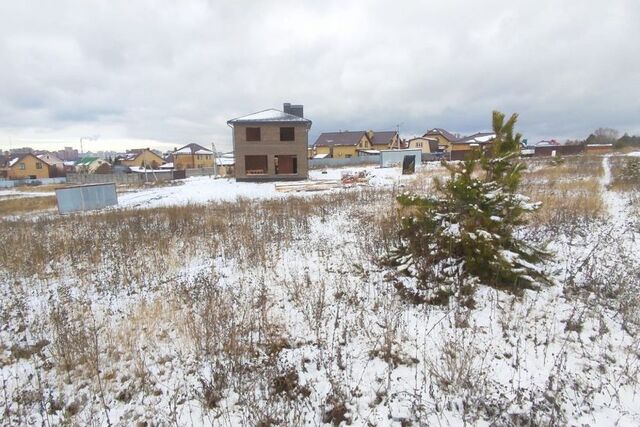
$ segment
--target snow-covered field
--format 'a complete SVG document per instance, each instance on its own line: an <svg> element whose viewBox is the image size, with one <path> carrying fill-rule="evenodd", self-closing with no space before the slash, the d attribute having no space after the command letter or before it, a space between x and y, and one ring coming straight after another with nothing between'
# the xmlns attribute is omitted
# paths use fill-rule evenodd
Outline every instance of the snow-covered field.
<svg viewBox="0 0 640 427"><path fill-rule="evenodd" d="M255 199L265 199L287 197L291 194L277 192L275 182L261 183L237 183L233 178L215 179L208 177L193 177L183 181L183 185L154 188L148 188L119 195L119 207L132 208L149 208L163 206L179 205L217 201L234 201L240 198ZM392 186L410 180L412 177L403 177L399 168L381 168L370 166L367 167L317 170L311 170L308 182L315 182L339 180L343 174L365 171L371 176L369 184L373 186ZM417 168L424 171L435 168L432 164Z"/></svg>
<svg viewBox="0 0 640 427"><path fill-rule="evenodd" d="M555 255L546 267L556 285L520 297L480 286L475 307L418 305L400 297L394 285L405 279L378 260L393 246L398 222L393 197L399 187L425 188L424 179L437 168L422 170L419 179L401 176L398 170L369 168L371 185L301 195L277 192L274 184L241 184L227 179L191 178L184 185L144 189L119 195L119 208L92 215L44 216L31 225L19 220L4 220L0 234L0 372L3 384L0 399L3 425L340 425L640 425L640 397L636 396L640 371L640 265L636 191L613 191L617 159L603 157L597 170L553 175L557 182L551 185L547 176L535 175L535 181L555 192L561 180L572 184L590 174L605 208L596 215L549 216L554 221L533 223L521 232L533 240L546 242ZM312 173L312 180L341 178L342 170Z"/></svg>

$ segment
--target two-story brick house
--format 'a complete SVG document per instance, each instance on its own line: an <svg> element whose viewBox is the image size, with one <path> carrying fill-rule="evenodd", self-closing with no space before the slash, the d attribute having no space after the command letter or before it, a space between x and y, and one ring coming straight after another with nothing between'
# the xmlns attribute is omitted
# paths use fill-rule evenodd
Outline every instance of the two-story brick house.
<svg viewBox="0 0 640 427"><path fill-rule="evenodd" d="M235 157L235 173L237 181L299 180L308 178L308 133L312 122L303 116L303 105L292 105L285 102L283 110L270 109L230 120L226 123L233 129L233 142Z"/></svg>
<svg viewBox="0 0 640 427"><path fill-rule="evenodd" d="M177 170L196 168L210 168L214 166L214 159L212 151L196 143L190 143L172 152L170 161L173 163L173 167Z"/></svg>
<svg viewBox="0 0 640 427"><path fill-rule="evenodd" d="M28 153L13 159L8 163L5 173L4 173L8 179L42 179L51 177L50 165L43 160L30 153Z"/></svg>

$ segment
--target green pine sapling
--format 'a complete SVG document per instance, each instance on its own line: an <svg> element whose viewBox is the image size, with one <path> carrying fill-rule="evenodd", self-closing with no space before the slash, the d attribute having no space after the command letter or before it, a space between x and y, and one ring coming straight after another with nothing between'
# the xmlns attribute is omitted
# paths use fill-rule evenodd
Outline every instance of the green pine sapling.
<svg viewBox="0 0 640 427"><path fill-rule="evenodd" d="M524 166L519 160L520 134L513 134L518 115L514 114L505 122L505 114L493 111L494 139L485 150L474 150L467 160L457 164L442 161L450 174L449 180L435 180L435 194L428 196L405 194L398 197L402 215L399 246L390 256L390 260L402 271L416 276L418 284L412 296L431 303L447 304L450 296L455 295L468 298L478 284L518 292L526 288L533 289L550 282L539 265L549 254L515 235L516 228L525 224L525 213L536 209L540 206L517 192Z"/></svg>

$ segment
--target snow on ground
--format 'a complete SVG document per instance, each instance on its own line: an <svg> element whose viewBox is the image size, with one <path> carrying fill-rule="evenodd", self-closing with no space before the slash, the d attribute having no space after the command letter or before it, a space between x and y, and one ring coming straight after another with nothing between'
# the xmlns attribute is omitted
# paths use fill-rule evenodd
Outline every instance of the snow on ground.
<svg viewBox="0 0 640 427"><path fill-rule="evenodd" d="M241 198L249 198L254 199L278 197L274 183L239 183L232 179L215 179L208 177L192 177L182 181L183 185L144 188L139 190L118 194L118 208L150 208L164 206L203 203L211 201L231 201Z"/></svg>
<svg viewBox="0 0 640 427"><path fill-rule="evenodd" d="M297 219L293 240L286 244L275 238L267 253L252 254L252 248L290 224L280 217L274 230L266 226L268 215L230 219L222 241L235 238L247 227L255 227L255 239L244 245L233 241L225 251L212 245L193 257L179 233L159 235L164 246L175 247L176 259L155 260L163 268L137 270L131 258L155 259L154 249L119 255L114 248L85 264L49 265L56 273L42 279L26 275L3 282L0 308L7 308L9 322L0 329L0 366L5 392L0 399L7 421L54 425L59 423L137 425L271 425L270 416L286 425L338 425L340 410L329 419L326 411L342 401L351 426L458 425L640 425L638 398L638 340L629 331L621 312L607 304L621 289L605 289L606 299L593 290L605 278L612 287L624 281L624 268L636 267L637 260L621 268L621 255L639 253L638 233L628 226L626 195L607 189L612 179L608 156L604 158L601 185L610 218L576 227L574 231L550 231L545 235L556 255L548 267L557 284L540 292L527 291L523 298L480 286L475 309L418 306L399 299L385 269L370 258L382 249L368 237L380 231L369 227L366 213L377 217L390 202L384 199L379 205L361 200L334 208L330 202L319 213ZM12 355L45 335L42 325L65 285L80 302L85 297L102 327L100 385L88 368L79 367L66 376L55 371L52 343L40 354L18 359ZM260 337L270 323L279 324L287 342L277 353L274 372L264 372L255 360L271 360L262 347L254 349L248 365L224 365L225 357L200 360L192 342L181 328L197 325L196 311L209 322L218 321L230 309L240 325L245 317L259 327ZM290 197L276 191L273 182L264 185L195 177L181 186L145 189L119 196L130 208L224 200ZM175 298L197 283L231 297L200 313L205 292L181 307ZM375 184L385 188L409 180L396 169L368 168ZM284 384L278 374L292 368L300 385L275 393L273 389ZM344 170L312 171L310 179L339 179ZM117 239L103 230L84 230L88 236ZM135 279L123 287L120 282L130 269ZM88 226L78 221L73 230L78 233ZM145 225L132 222L127 233ZM216 238L212 232L196 245ZM582 264L591 257L599 264ZM100 264L115 256L113 264ZM111 291L108 282L120 284ZM83 253L72 253L81 262Z"/></svg>
<svg viewBox="0 0 640 427"><path fill-rule="evenodd" d="M281 193L276 190L276 183L272 182L263 183L237 182L231 178L192 177L182 181L184 185L144 188L140 190L123 193L118 195L118 208L150 208L164 206L203 203L214 201L233 201L240 198L257 199L264 199L288 197L293 193ZM382 168L370 166L317 170L311 170L309 180L301 182L312 182L340 180L343 175L365 171L369 177L369 185L377 187L391 187L400 183L411 181L415 177L411 175L402 176L400 168ZM435 166L425 165L417 167L417 172L429 170Z"/></svg>
<svg viewBox="0 0 640 427"><path fill-rule="evenodd" d="M21 191L13 189L8 190L0 190L0 199L32 197L38 197L55 196L55 192L31 192Z"/></svg>

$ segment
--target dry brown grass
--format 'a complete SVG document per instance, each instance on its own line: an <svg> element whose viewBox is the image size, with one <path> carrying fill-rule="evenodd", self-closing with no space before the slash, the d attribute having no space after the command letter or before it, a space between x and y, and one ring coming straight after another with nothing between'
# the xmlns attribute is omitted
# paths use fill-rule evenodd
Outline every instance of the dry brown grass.
<svg viewBox="0 0 640 427"><path fill-rule="evenodd" d="M28 213L45 211L56 207L56 200L55 196L39 196L35 197L17 197L0 200L0 216L4 216Z"/></svg>
<svg viewBox="0 0 640 427"><path fill-rule="evenodd" d="M448 172L444 165L427 169L421 169L417 171L413 179L407 186L409 191L415 192L419 194L425 194L432 191L434 187L434 178L448 176Z"/></svg>
<svg viewBox="0 0 640 427"><path fill-rule="evenodd" d="M616 156L610 158L611 171L613 180L610 186L611 190L630 193L640 191L640 157Z"/></svg>
<svg viewBox="0 0 640 427"><path fill-rule="evenodd" d="M577 220L590 220L600 218L605 212L605 208L599 191L590 192L586 191L579 192L564 190L565 191L548 192L544 191L540 192L528 193L533 200L542 202L542 207L536 212L531 215L532 224L555 225L571 223Z"/></svg>
<svg viewBox="0 0 640 427"><path fill-rule="evenodd" d="M70 185L62 183L62 184L37 185L23 185L15 187L15 190L22 192L31 193L54 192L57 189L64 188Z"/></svg>
<svg viewBox="0 0 640 427"><path fill-rule="evenodd" d="M73 265L78 274L92 274L102 265L103 271L100 282L106 286L120 286L146 280L151 270L160 272L158 280L165 280L168 264L199 256L214 257L218 254L235 259L242 265L265 264L284 249L309 236L313 218L320 220L354 206L365 212L368 204L381 202L393 205L391 192L382 190L360 190L305 197L258 201L242 200L231 202L168 207L142 210L122 210L103 212L89 215L83 214L43 217L34 222L26 222L19 219L0 222L0 258L4 260L4 271L30 275L42 273L47 265L56 266L47 273L55 276L58 269L64 269L65 264ZM55 198L49 198L50 207L55 205ZM30 200L20 199L18 203L29 203Z"/></svg>
<svg viewBox="0 0 640 427"><path fill-rule="evenodd" d="M524 175L525 181L540 180L545 180L549 182L567 179L588 178L601 176L603 173L601 156L574 156L563 158L535 158L526 160L525 162L528 168Z"/></svg>
<svg viewBox="0 0 640 427"><path fill-rule="evenodd" d="M541 208L531 215L532 224L555 227L564 224L573 224L577 221L588 221L602 217L607 210L601 197L601 188L598 178L603 172L601 158L589 156L578 156L559 163L545 159L541 161L536 159L527 165L534 171L524 173L521 192L530 197L533 201L542 202Z"/></svg>

